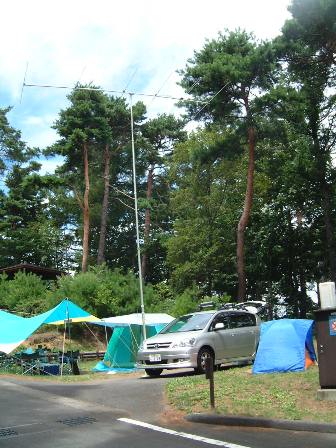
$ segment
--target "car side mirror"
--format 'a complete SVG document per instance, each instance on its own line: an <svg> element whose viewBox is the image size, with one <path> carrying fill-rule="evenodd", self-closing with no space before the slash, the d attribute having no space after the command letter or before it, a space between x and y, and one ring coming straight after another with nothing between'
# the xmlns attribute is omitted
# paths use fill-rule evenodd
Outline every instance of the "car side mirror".
<svg viewBox="0 0 336 448"><path fill-rule="evenodd" d="M219 322L215 324L214 330L216 331L225 329L224 323L220 322Z"/></svg>

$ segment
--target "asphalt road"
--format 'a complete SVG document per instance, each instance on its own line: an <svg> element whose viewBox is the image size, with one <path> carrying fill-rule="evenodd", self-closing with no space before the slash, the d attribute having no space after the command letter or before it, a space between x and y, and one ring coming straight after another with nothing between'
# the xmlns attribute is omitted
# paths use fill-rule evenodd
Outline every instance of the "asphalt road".
<svg viewBox="0 0 336 448"><path fill-rule="evenodd" d="M142 378L137 375L112 376L107 380L99 382L62 384L58 383L20 379L16 377L0 377L0 447L12 448L31 447L47 448L88 447L156 448L221 446L229 448L297 448L336 448L336 434L322 434L316 433L240 428L195 424L186 421L170 411L165 404L162 391L169 375L156 379Z"/></svg>

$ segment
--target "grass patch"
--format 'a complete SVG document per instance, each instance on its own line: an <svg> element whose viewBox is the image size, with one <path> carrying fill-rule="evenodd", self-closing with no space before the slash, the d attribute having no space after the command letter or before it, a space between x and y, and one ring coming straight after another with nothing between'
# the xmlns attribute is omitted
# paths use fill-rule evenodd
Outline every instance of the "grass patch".
<svg viewBox="0 0 336 448"><path fill-rule="evenodd" d="M251 367L230 368L215 373L215 403L217 412L229 415L240 415L295 420L306 420L320 422L336 423L336 414L335 403L317 400L317 389L319 389L318 368L314 366L303 372L279 374L251 375ZM210 411L209 390L209 382L205 379L204 375L175 378L170 381L167 386L167 394L169 403L178 410L188 413L195 412L206 412Z"/></svg>

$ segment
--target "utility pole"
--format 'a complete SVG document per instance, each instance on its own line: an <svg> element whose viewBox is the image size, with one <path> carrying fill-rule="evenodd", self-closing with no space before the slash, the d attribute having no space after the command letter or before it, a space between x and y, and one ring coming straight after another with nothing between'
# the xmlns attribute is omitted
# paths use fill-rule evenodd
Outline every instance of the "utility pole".
<svg viewBox="0 0 336 448"><path fill-rule="evenodd" d="M140 292L141 312L142 316L143 338L145 341L146 337L145 311L144 308L143 287L142 270L141 263L140 244L139 235L138 212L137 194L136 177L135 153L134 138L133 108L132 103L133 95L134 94L130 93L130 100L131 122L131 135L132 151L133 173L133 184L134 192L135 210L136 232L137 249L138 269L139 280Z"/></svg>

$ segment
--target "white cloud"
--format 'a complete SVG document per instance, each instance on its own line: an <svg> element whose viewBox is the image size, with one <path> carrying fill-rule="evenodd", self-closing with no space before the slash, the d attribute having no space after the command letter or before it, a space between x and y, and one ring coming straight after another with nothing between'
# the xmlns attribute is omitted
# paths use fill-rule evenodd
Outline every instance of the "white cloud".
<svg viewBox="0 0 336 448"><path fill-rule="evenodd" d="M22 132L22 139L32 146L43 148L50 145L56 141L57 137L56 131L51 128L57 117L53 115L44 114L39 115L41 116L34 115L30 115L23 117L21 122Z"/></svg>
<svg viewBox="0 0 336 448"><path fill-rule="evenodd" d="M39 131L38 129L32 129L29 133L25 132L24 139L26 141L32 146L38 147L40 148L44 148L51 145L57 140L57 136L56 131L48 127L44 127L43 129Z"/></svg>
<svg viewBox="0 0 336 448"><path fill-rule="evenodd" d="M51 126L55 119L55 116L51 115L36 116L32 115L23 119L23 123L28 126L38 126L36 127L48 125Z"/></svg>
<svg viewBox="0 0 336 448"><path fill-rule="evenodd" d="M219 30L241 28L254 32L258 38L270 38L279 33L284 21L289 15L286 9L291 0L234 0L210 0L206 2L198 0L125 0L121 2L106 0L96 0L93 4L87 0L32 1L13 0L2 4L2 10L0 74L1 90L7 93L1 97L8 99L8 103L16 105L12 115L16 126L22 129L24 138L34 145L44 140L43 133L32 133L25 130L30 126L50 127L50 122L43 115L55 117L60 108L65 106L66 90L55 91L50 89L26 88L20 104L21 89L26 62L29 61L26 83L52 84L73 86L76 81L92 82L105 88L122 90L136 67L137 72L129 87L134 90L155 93L172 71L184 67L187 59L193 55L193 50L201 47L206 39L215 37ZM146 99L151 115L159 111L170 112L173 106L172 101ZM177 75L173 74L162 89L161 93L180 96L179 89L176 85Z"/></svg>
<svg viewBox="0 0 336 448"><path fill-rule="evenodd" d="M25 119L24 119L23 123L28 126L32 125L35 126L39 126L44 123L44 121L43 117L34 116L30 116Z"/></svg>
<svg viewBox="0 0 336 448"><path fill-rule="evenodd" d="M52 159L46 159L42 158L37 161L41 163L41 167L40 174L44 175L45 174L52 174L55 172L56 168L62 165L63 160L60 156L56 158Z"/></svg>

